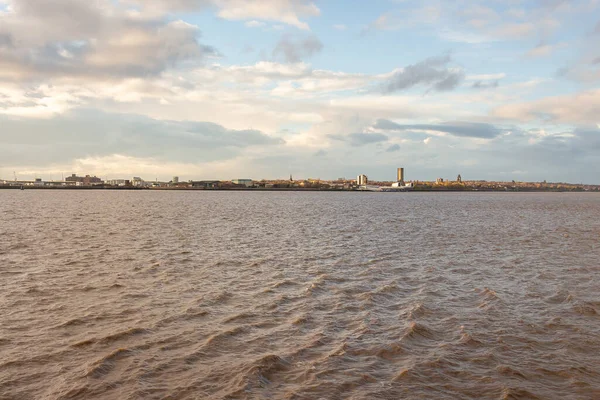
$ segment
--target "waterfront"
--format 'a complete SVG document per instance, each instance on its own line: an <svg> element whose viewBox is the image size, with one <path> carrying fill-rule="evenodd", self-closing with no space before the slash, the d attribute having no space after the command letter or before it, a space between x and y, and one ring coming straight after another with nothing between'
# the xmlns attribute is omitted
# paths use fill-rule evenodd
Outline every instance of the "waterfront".
<svg viewBox="0 0 600 400"><path fill-rule="evenodd" d="M0 314L0 399L64 398L85 399L183 399L258 398L280 399L513 398L579 399L600 397L600 310L598 268L600 229L600 195L589 193L414 193L408 194L354 193L195 191L0 191Z"/></svg>

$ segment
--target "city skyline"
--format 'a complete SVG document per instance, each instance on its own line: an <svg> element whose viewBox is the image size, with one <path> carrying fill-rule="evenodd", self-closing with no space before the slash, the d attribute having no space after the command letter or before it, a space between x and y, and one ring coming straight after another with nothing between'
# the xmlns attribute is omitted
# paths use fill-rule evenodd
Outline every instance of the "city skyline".
<svg viewBox="0 0 600 400"><path fill-rule="evenodd" d="M272 0L254 1L226 0L99 0L91 3L73 0L0 0L0 179L13 180L13 171L22 179L58 180L73 173L123 179L137 176L168 181L173 175L193 179L284 179L288 175L331 180L363 174L375 180L393 181L397 165L406 166L407 180L453 179L460 173L466 180L600 183L600 4L599 0L549 1L534 0L437 2L380 0L348 7L341 1Z"/></svg>

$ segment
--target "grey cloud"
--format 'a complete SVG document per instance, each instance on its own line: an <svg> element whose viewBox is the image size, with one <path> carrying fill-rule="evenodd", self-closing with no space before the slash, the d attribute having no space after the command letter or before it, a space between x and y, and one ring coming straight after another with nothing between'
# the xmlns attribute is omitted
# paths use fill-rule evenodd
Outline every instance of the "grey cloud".
<svg viewBox="0 0 600 400"><path fill-rule="evenodd" d="M14 46L12 36L9 34L4 34L0 33L0 48L4 47L7 48L11 48Z"/></svg>
<svg viewBox="0 0 600 400"><path fill-rule="evenodd" d="M101 7L102 2L71 0L21 0L15 3L14 12L4 17L0 32L0 78L27 80L56 76L76 77L81 76L145 76L158 74L168 68L186 61L202 62L207 56L218 56L217 49L197 42L201 32L195 27L180 21L171 21L165 17L140 18L132 16L116 5Z"/></svg>
<svg viewBox="0 0 600 400"><path fill-rule="evenodd" d="M323 44L317 37L313 36L301 39L288 35L284 35L277 44L273 51L273 57L289 63L294 63L299 62L320 52L323 48Z"/></svg>
<svg viewBox="0 0 600 400"><path fill-rule="evenodd" d="M384 130L394 130L403 129L399 127L402 126L398 124L386 119L381 119L377 120L374 126L374 128Z"/></svg>
<svg viewBox="0 0 600 400"><path fill-rule="evenodd" d="M561 77L565 77L568 75L571 70L571 68L567 66L565 66L557 69L556 74L556 76Z"/></svg>
<svg viewBox="0 0 600 400"><path fill-rule="evenodd" d="M600 129L596 128L576 128L573 133L575 135L579 145L587 150L594 150L596 153L600 148Z"/></svg>
<svg viewBox="0 0 600 400"><path fill-rule="evenodd" d="M391 121L380 119L375 123L374 128L384 130L394 130L398 131L413 130L429 130L447 133L459 137L465 137L484 138L488 139L496 137L503 133L504 131L492 125L485 123L479 123L456 121L448 122L440 124L397 124Z"/></svg>
<svg viewBox="0 0 600 400"><path fill-rule="evenodd" d="M477 89L493 88L497 88L499 86L499 82L500 81L497 80L489 82L481 81L477 81L473 83L472 88Z"/></svg>
<svg viewBox="0 0 600 400"><path fill-rule="evenodd" d="M101 7L101 2L72 0L18 0L13 3L15 17L5 17L8 27L17 27L31 30L25 33L24 38L28 41L32 40L37 31L45 35L38 39L57 40L80 39L84 36L99 32L107 21L103 16L103 11ZM30 28L35 25L35 29Z"/></svg>
<svg viewBox="0 0 600 400"><path fill-rule="evenodd" d="M332 139L349 143L352 146L358 147L370 144L378 143L387 141L389 139L386 135L379 133L354 133L347 135L327 135Z"/></svg>
<svg viewBox="0 0 600 400"><path fill-rule="evenodd" d="M592 60L591 64L593 65L598 64L600 64L600 56Z"/></svg>
<svg viewBox="0 0 600 400"><path fill-rule="evenodd" d="M327 155L327 152L323 150L320 150L316 152L313 155L313 156L318 157L323 157Z"/></svg>
<svg viewBox="0 0 600 400"><path fill-rule="evenodd" d="M396 72L381 86L381 90L385 93L391 93L413 87L419 85L430 85L429 90L442 91L454 90L464 78L464 72L461 70L454 70L446 66L451 60L450 56L444 56L442 57L433 57L412 65L407 66L401 70Z"/></svg>
<svg viewBox="0 0 600 400"><path fill-rule="evenodd" d="M225 159L234 157L246 148L254 146L271 146L285 143L282 139L269 136L257 130L231 130L215 123L188 121L162 121L140 116L102 113L95 111L84 110L50 119L24 119L5 116L0 118L3 144L0 148L0 158L6 163L28 163L32 165L45 165L49 163L64 162L88 156L100 156L119 154L137 157L153 157L160 160L192 162Z"/></svg>
<svg viewBox="0 0 600 400"><path fill-rule="evenodd" d="M400 147L399 144L394 144L387 148L386 152L395 152L400 151Z"/></svg>
<svg viewBox="0 0 600 400"><path fill-rule="evenodd" d="M254 47L249 44L247 44L242 47L241 52L242 54L246 54L255 52L255 51Z"/></svg>

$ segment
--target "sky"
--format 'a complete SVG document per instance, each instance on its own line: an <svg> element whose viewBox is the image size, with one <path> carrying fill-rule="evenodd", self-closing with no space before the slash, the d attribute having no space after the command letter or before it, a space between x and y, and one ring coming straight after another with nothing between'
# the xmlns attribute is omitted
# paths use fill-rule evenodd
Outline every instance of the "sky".
<svg viewBox="0 0 600 400"><path fill-rule="evenodd" d="M140 177L147 180L232 179L318 178L334 179L365 174L372 180L394 180L397 167L404 167L407 180L455 179L459 173L464 180L543 181L600 184L600 0L379 0L365 1L321 0L0 0L0 179L58 179L71 173L96 175L105 179Z"/></svg>

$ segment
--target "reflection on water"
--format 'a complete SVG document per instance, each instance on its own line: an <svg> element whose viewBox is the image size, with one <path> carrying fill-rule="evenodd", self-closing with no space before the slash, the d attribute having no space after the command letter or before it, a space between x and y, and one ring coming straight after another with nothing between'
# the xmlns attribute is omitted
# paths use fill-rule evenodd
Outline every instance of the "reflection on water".
<svg viewBox="0 0 600 400"><path fill-rule="evenodd" d="M399 398L582 399L600 398L600 313L599 282L600 196L594 194L310 193L43 191L0 191L0 399L255 399L395 399Z"/></svg>

